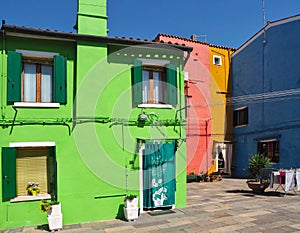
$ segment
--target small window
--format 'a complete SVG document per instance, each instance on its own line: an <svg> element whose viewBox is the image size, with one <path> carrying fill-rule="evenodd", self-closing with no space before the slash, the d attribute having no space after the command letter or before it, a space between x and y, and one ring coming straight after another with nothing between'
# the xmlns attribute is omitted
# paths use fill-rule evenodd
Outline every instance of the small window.
<svg viewBox="0 0 300 233"><path fill-rule="evenodd" d="M53 102L53 64L34 63L24 62L23 61L22 80L22 102L38 102L49 103Z"/></svg>
<svg viewBox="0 0 300 233"><path fill-rule="evenodd" d="M55 151L55 147L3 147L2 150L2 178L3 176L2 185L2 199L10 199L24 196L28 196L27 187L28 182L34 182L39 184L40 194L49 194L53 197L56 196L56 168Z"/></svg>
<svg viewBox="0 0 300 233"><path fill-rule="evenodd" d="M144 64L139 60L135 60L133 68L132 86L133 96L133 106L138 106L141 104L148 104L155 105L159 104L164 105L177 105L177 78L176 67L172 64L163 64L154 65Z"/></svg>
<svg viewBox="0 0 300 233"><path fill-rule="evenodd" d="M278 163L279 161L279 140L275 139L271 139L269 140L262 140L258 142L258 153L262 154L270 159L272 163Z"/></svg>
<svg viewBox="0 0 300 233"><path fill-rule="evenodd" d="M8 72L7 87L7 102L10 103L20 102L35 103L55 103L66 104L66 58L57 54L47 55L43 56L39 54L25 54L18 52L8 51L7 74Z"/></svg>
<svg viewBox="0 0 300 233"><path fill-rule="evenodd" d="M216 65L221 66L222 64L222 60L221 56L219 56L213 55L213 64Z"/></svg>
<svg viewBox="0 0 300 233"><path fill-rule="evenodd" d="M246 107L244 108L238 109L234 111L233 118L234 123L233 121L234 126L238 126L247 125L248 123L248 108Z"/></svg>
<svg viewBox="0 0 300 233"><path fill-rule="evenodd" d="M155 104L164 103L164 99L165 92L164 94L165 86L165 68L159 67L155 67L145 66L143 67L142 80L142 91L143 103L146 104Z"/></svg>

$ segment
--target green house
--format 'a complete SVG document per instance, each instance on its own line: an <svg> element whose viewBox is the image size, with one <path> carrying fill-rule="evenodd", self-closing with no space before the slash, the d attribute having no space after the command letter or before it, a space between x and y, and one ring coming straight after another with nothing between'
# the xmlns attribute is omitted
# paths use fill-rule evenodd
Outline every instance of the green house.
<svg viewBox="0 0 300 233"><path fill-rule="evenodd" d="M140 213L147 209L183 207L186 203L186 151L184 81L183 68L192 48L180 45L113 37L107 37L106 0L79 0L76 25L77 33L69 33L29 28L3 24L0 31L0 74L0 115L1 178L0 183L0 229L48 224L46 215L41 214L39 205L42 199L55 199L62 203L63 225L123 217L124 196L128 194L136 194L139 198ZM37 182L41 192L37 195L28 195L27 186L28 182Z"/></svg>

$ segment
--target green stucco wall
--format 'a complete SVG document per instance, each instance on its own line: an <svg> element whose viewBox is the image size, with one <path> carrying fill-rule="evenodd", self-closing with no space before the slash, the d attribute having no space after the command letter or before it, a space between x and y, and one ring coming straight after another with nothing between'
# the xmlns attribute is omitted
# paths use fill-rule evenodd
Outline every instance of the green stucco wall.
<svg viewBox="0 0 300 233"><path fill-rule="evenodd" d="M179 139L179 146L176 155L176 207L186 206L185 163L186 150L184 141L185 135L184 125L174 127L175 119L182 115L182 123L184 123L183 111L177 111L180 107L168 109L145 109L132 107L131 80L131 62L114 62L113 54L108 54L107 45L96 43L78 42L77 46L72 42L52 41L11 37L5 37L5 46L2 50L0 71L1 75L0 89L3 90L1 97L1 121L2 127L0 131L0 147L8 147L10 142L55 142L56 147L58 199L62 204L63 224L68 224L116 218L123 215L122 205L124 194L129 193L139 194L140 177L139 157L136 151L137 145L137 139ZM34 108L18 108L14 127L12 122L16 112L11 105L6 105L6 93L7 71L6 67L7 51L12 51L17 49L50 52L58 52L67 58L67 104L54 109ZM6 218L0 218L0 229L24 226L41 225L47 223L46 215L41 213L39 206L40 201L30 201L15 203L3 200L0 204L0 214ZM145 113L158 115L158 122L141 127L137 126L137 118L143 109ZM175 57L158 55L158 58L175 60L179 72L182 68L181 62ZM182 73L178 72L178 84L182 94L183 80ZM66 125L43 125L43 122L64 124ZM181 95L181 107L183 107L183 95ZM23 125L29 122L33 125ZM155 58L155 54L149 57Z"/></svg>
<svg viewBox="0 0 300 233"><path fill-rule="evenodd" d="M106 1L107 0L78 0L77 24L76 26L79 34L85 34L102 36L106 36L108 31L107 26L106 2Z"/></svg>
<svg viewBox="0 0 300 233"><path fill-rule="evenodd" d="M139 155L137 151L139 139L178 139L178 146L176 154L176 194L175 207L182 207L186 205L186 159L185 126L183 84L183 52L165 48L161 49L155 47L133 47L119 46L97 42L77 41L65 41L56 39L36 38L30 38L19 35L19 37L11 36L0 37L1 54L0 59L0 109L1 113L0 126L0 147L8 147L11 142L54 142L56 149L57 171L57 199L62 203L63 225L123 217L123 199L125 194L140 194L140 166ZM7 105L7 51L26 50L59 53L67 58L67 104L61 104L59 108L17 108L16 112L12 105ZM146 108L132 107L132 71L133 61L137 58L141 59L166 60L174 64L177 71L177 83L179 94L178 105L171 108ZM0 229L47 224L47 215L41 213L39 206L40 201L27 201L14 203L0 199ZM93 0L79 0L77 24L79 33L94 35L106 35L106 1L98 1L95 8ZM156 116L155 120L148 122L144 125L137 124L138 115L143 111L147 114ZM0 189L2 189L2 179L0 179Z"/></svg>

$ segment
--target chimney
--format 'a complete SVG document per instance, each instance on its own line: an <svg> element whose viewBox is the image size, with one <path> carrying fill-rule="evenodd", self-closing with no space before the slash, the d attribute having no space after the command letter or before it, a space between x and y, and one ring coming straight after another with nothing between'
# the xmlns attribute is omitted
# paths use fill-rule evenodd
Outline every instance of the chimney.
<svg viewBox="0 0 300 233"><path fill-rule="evenodd" d="M75 27L77 31L78 34L84 34L100 36L107 36L107 21L106 4L106 0L78 0L77 19L77 23Z"/></svg>

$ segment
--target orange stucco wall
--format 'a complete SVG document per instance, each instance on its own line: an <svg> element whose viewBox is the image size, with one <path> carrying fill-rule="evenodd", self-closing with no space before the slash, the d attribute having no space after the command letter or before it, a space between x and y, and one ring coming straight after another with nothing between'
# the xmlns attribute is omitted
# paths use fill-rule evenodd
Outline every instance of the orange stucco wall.
<svg viewBox="0 0 300 233"><path fill-rule="evenodd" d="M156 39L158 41L177 43L192 47L194 47L183 70L188 73L188 81L185 83L186 87L187 103L189 107L187 110L187 125L186 129L187 143L187 174L193 173L200 174L201 172L210 173L216 171L216 165L212 151L213 140L224 141L224 129L226 124L225 117L225 98L227 97L216 93L222 91L226 92L228 88L229 76L229 61L230 50L212 46L206 43L169 35L159 34ZM221 56L224 61L222 66L214 66L212 58L216 54Z"/></svg>
<svg viewBox="0 0 300 233"><path fill-rule="evenodd" d="M165 35L159 35L156 39L160 41L183 44L194 48L183 70L188 73L188 80L186 84L187 103L189 107L187 110L187 125L186 129L187 143L187 173L196 173L207 172L211 165L212 157L209 148L211 148L211 124L210 117L211 119L210 104L210 74L209 70L210 66L209 54L210 52L209 45L205 43L197 42L187 39Z"/></svg>

